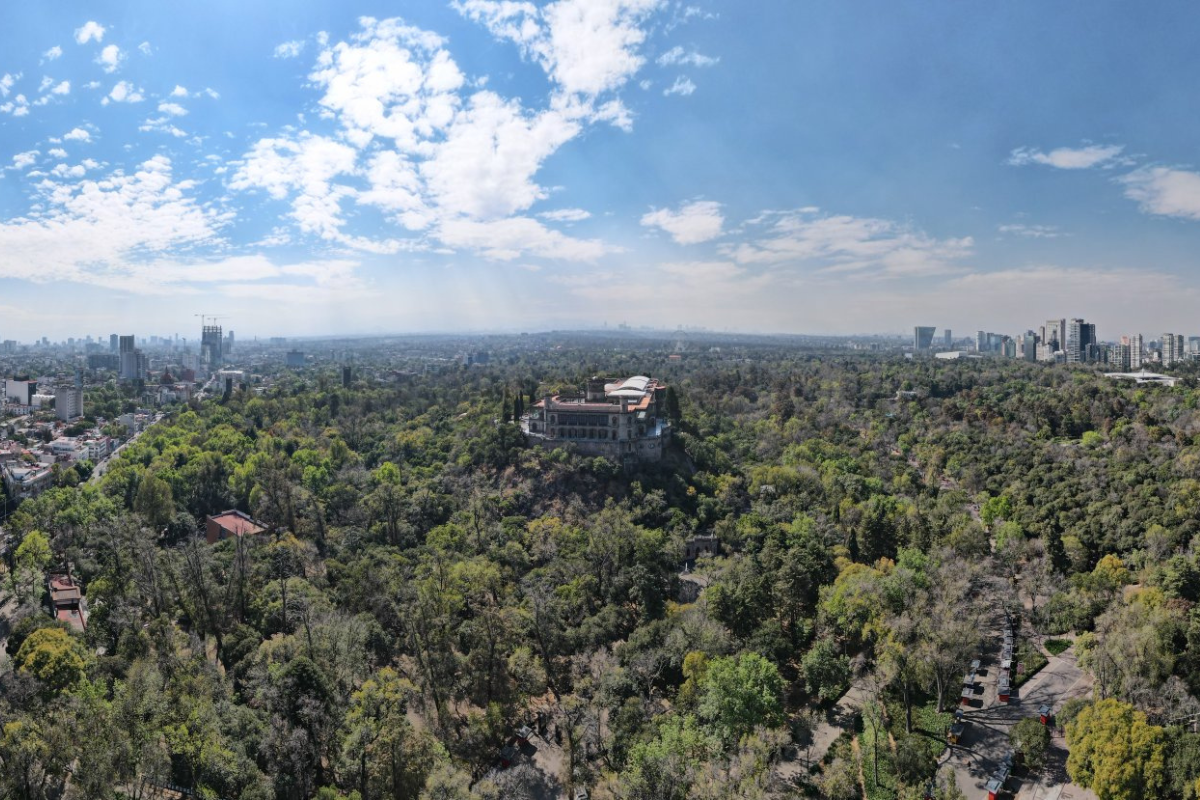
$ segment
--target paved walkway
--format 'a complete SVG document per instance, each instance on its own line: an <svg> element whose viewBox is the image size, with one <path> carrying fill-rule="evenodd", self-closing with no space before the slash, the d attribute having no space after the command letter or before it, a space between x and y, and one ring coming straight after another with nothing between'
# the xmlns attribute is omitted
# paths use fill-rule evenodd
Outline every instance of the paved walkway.
<svg viewBox="0 0 1200 800"><path fill-rule="evenodd" d="M986 797L986 781L1011 749L1008 739L1009 729L1021 719L1036 716L1040 705L1049 704L1055 713L1069 699L1087 695L1092 689L1091 677L1077 665L1073 652L1069 650L1060 656L1050 657L1047 665L1024 686L1009 704L999 704L996 699L996 679L999 672L994 652L984 659L981 674L982 692L976 706L965 712L966 729L960 743L947 751L945 762L954 770L959 787L969 798ZM1019 800L1095 800L1095 794L1069 783L1065 770L1066 748L1060 733L1052 732L1052 741L1046 767L1041 774L1010 778L1006 788Z"/></svg>

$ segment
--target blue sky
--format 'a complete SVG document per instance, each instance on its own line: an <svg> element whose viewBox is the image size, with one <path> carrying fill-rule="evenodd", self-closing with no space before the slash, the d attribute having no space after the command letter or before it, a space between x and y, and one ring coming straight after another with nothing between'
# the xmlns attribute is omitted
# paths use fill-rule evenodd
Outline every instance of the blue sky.
<svg viewBox="0 0 1200 800"><path fill-rule="evenodd" d="M1175 330L1193 334L1200 291L1200 162L1197 147L1200 16L1187 3L1072 3L718 2L659 0L303 2L275 5L217 0L207 3L39 2L3 4L0 16L0 338L189 332L198 313L221 314L240 336L464 330L521 330L613 324L811 333L902 332L917 324L1018 333L1051 317L1083 316L1096 321L1101 338Z"/></svg>

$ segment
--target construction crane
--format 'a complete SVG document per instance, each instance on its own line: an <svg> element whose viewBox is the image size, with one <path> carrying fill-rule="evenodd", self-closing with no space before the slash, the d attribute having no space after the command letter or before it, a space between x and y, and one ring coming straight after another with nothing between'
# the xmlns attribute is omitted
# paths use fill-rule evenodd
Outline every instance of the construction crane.
<svg viewBox="0 0 1200 800"><path fill-rule="evenodd" d="M207 320L212 320L214 323L218 319L228 318L227 317L210 314L205 314L202 313L198 314L194 314L193 316L202 318L202 327L208 324Z"/></svg>

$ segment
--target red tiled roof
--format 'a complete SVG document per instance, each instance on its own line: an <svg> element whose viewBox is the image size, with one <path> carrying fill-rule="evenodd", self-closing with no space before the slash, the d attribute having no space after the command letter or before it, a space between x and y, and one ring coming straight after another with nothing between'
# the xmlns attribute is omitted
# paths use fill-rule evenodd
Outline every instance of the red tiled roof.
<svg viewBox="0 0 1200 800"><path fill-rule="evenodd" d="M258 525L251 519L237 511L228 511L209 518L222 528L232 534L240 536L262 532L264 528Z"/></svg>

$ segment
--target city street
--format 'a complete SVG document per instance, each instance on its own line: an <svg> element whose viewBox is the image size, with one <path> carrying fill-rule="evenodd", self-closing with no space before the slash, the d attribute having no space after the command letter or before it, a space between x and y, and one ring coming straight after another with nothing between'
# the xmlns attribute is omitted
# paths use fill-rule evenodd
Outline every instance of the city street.
<svg viewBox="0 0 1200 800"><path fill-rule="evenodd" d="M145 430L162 419L164 415L160 413L155 415L154 420L146 425L144 429L136 433L129 439L120 445L108 456L97 463L88 482L91 483L97 483L104 475L110 462L114 459L118 457L125 447L137 440Z"/></svg>

